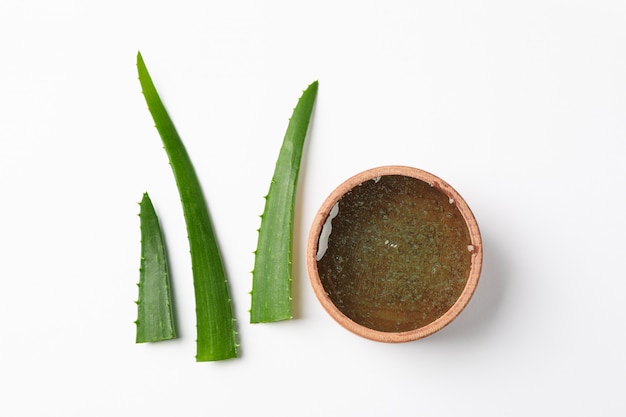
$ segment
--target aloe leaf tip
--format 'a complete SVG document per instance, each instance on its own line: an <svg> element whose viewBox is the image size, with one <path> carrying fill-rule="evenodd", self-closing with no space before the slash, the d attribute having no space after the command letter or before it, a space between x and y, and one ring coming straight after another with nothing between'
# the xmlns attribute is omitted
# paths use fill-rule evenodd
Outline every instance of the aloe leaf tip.
<svg viewBox="0 0 626 417"><path fill-rule="evenodd" d="M138 284L139 296L137 301L138 317L136 321L136 342L141 343L172 339L176 337L174 325L167 262L164 243L157 215L148 194L144 193L140 206L141 245L140 272L140 279Z"/></svg>

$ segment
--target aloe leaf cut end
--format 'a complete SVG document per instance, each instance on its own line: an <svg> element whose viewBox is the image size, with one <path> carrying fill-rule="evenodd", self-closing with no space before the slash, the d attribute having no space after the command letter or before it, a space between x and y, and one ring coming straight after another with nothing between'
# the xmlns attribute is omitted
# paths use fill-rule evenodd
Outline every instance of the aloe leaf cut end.
<svg viewBox="0 0 626 417"><path fill-rule="evenodd" d="M141 259L139 289L139 297L137 302L138 316L136 323L136 343L153 342L176 338L169 280L166 252L159 221L148 193L144 193L140 206L141 248Z"/></svg>
<svg viewBox="0 0 626 417"><path fill-rule="evenodd" d="M318 89L318 82L315 81L304 91L293 111L279 154L261 220L253 273L252 296L250 315L250 323L272 322L291 319L292 315L291 299L293 222L296 190L304 144Z"/></svg>
<svg viewBox="0 0 626 417"><path fill-rule="evenodd" d="M190 158L178 133L160 98L140 53L137 53L137 68L143 93L170 162L179 192L187 229L190 248L196 307L197 333L197 361L216 361L236 357L237 353L236 333L228 285L219 250L206 203L202 191L201 187Z"/></svg>

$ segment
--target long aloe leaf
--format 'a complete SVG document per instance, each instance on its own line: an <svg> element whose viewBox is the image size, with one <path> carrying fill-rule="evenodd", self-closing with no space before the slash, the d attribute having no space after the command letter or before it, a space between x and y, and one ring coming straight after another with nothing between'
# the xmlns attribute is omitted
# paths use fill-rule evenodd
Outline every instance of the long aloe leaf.
<svg viewBox="0 0 626 417"><path fill-rule="evenodd" d="M136 323L136 343L153 342L176 338L170 289L165 247L159 222L148 193L144 193L140 206L141 248L140 272L138 307L138 317Z"/></svg>
<svg viewBox="0 0 626 417"><path fill-rule="evenodd" d="M200 184L188 154L180 137L159 96L140 53L137 54L137 63L139 78L147 104L161 138L172 168L180 196L187 228L192 263L196 308L197 330L197 361L213 361L237 357L237 346L234 319L228 285L220 254L207 207Z"/></svg>
<svg viewBox="0 0 626 417"><path fill-rule="evenodd" d="M318 89L318 82L315 81L304 91L293 112L279 154L270 188L266 197L265 208L261 220L253 274L252 299L250 320L252 323L280 321L292 318L291 297L291 276L293 224L296 189L303 147Z"/></svg>

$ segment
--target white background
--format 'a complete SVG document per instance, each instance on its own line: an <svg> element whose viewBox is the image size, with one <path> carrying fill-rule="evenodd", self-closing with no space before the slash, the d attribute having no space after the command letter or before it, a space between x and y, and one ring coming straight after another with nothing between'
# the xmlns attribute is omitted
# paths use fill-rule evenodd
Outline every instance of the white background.
<svg viewBox="0 0 626 417"><path fill-rule="evenodd" d="M626 193L626 3L622 1L285 1L1 1L0 6L0 416L215 416L238 415L287 416L372 416L395 415L452 416L622 416L626 414L624 273ZM341 182L364 169L390 164L410 165L432 172L456 188L472 208L484 235L484 267L477 293L461 316L443 331L415 343L391 345L368 341L341 329L323 310L310 289L304 263L305 242L313 217L324 199ZM173 177L137 81L135 58L140 49L201 177L230 281L241 344L241 358L217 363L195 363L195 322L192 281L185 226ZM294 321L263 325L248 324L249 295L260 214L289 117L302 90L316 78L321 86L305 151L298 190L294 250ZM137 203L148 190L160 216L169 249L179 340L148 345L134 344L140 241Z"/></svg>

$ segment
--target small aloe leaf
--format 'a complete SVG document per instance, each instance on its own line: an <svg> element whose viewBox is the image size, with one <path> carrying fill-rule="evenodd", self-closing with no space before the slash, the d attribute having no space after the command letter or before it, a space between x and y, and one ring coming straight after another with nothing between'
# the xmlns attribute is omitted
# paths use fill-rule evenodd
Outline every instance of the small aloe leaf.
<svg viewBox="0 0 626 417"><path fill-rule="evenodd" d="M293 112L281 147L265 205L260 227L253 274L251 313L250 319L251 323L271 322L292 319L291 298L291 270L294 208L297 182L303 148L318 89L318 82L315 81L304 91Z"/></svg>
<svg viewBox="0 0 626 417"><path fill-rule="evenodd" d="M136 343L153 342L176 338L174 323L165 246L158 218L148 194L144 193L140 206L141 247L140 278L139 284L138 313L136 333Z"/></svg>
<svg viewBox="0 0 626 417"><path fill-rule="evenodd" d="M145 98L169 159L180 195L189 241L193 274L196 308L197 332L197 361L216 361L236 357L237 349L235 325L228 285L220 253L200 184L189 156L180 137L159 96L140 53L137 54L137 63L139 78Z"/></svg>

